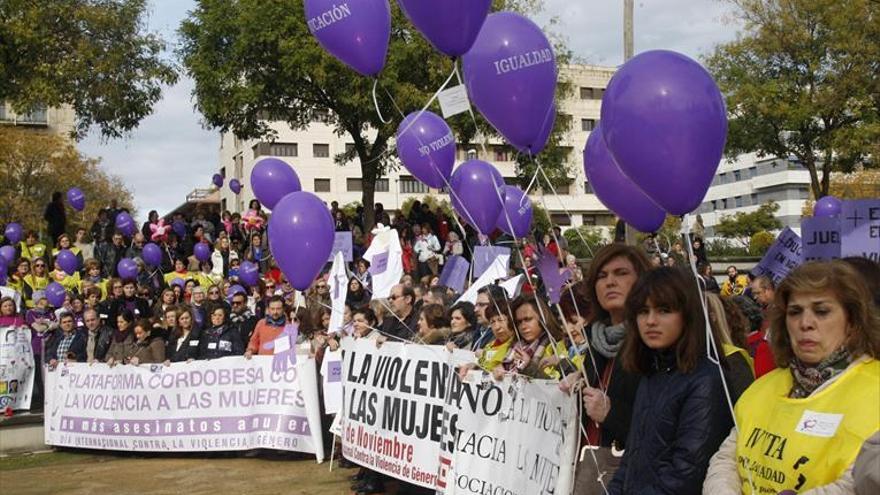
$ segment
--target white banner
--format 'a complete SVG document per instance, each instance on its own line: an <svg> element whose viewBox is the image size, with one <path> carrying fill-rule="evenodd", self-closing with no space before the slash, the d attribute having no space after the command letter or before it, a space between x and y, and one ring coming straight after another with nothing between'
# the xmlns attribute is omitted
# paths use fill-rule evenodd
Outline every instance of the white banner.
<svg viewBox="0 0 880 495"><path fill-rule="evenodd" d="M35 370L35 366L31 340L31 330L26 326L0 327L0 414L9 406L14 410L30 410Z"/></svg>
<svg viewBox="0 0 880 495"><path fill-rule="evenodd" d="M315 453L319 462L324 458L315 361L301 355L296 365L283 370L273 370L273 356L255 356L249 360L242 357L231 357L208 361L134 366L77 363L62 366L46 373L46 389L45 434L46 444L82 448L136 451L230 451L262 448Z"/></svg>
<svg viewBox="0 0 880 495"><path fill-rule="evenodd" d="M324 355L321 368L324 408L324 414L336 414L342 409L343 395L342 372L342 351L338 349L335 351L327 351Z"/></svg>

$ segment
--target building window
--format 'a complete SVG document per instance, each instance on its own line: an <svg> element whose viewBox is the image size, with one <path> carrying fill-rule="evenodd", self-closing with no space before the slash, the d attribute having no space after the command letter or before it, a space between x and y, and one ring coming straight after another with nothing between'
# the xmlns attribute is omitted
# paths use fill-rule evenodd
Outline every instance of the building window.
<svg viewBox="0 0 880 495"><path fill-rule="evenodd" d="M0 121L3 121L7 120L6 111L6 107L5 102L0 102Z"/></svg>
<svg viewBox="0 0 880 495"><path fill-rule="evenodd" d="M586 194L594 194L594 192L589 182L585 180L584 185L584 190Z"/></svg>
<svg viewBox="0 0 880 495"><path fill-rule="evenodd" d="M750 167L748 170L748 176L749 178L753 178L757 176L757 167Z"/></svg>
<svg viewBox="0 0 880 495"><path fill-rule="evenodd" d="M580 99L587 100L601 100L604 94L604 88L598 88L580 87Z"/></svg>
<svg viewBox="0 0 880 495"><path fill-rule="evenodd" d="M738 207L743 207L743 200L742 196L736 196L735 199L735 206Z"/></svg>
<svg viewBox="0 0 880 495"><path fill-rule="evenodd" d="M571 218L568 214L562 213L554 213L550 215L551 223L555 225L562 226L571 226Z"/></svg>
<svg viewBox="0 0 880 495"><path fill-rule="evenodd" d="M363 182L361 178L346 178L346 190L349 192L359 192L363 190L362 186L362 182Z"/></svg>
<svg viewBox="0 0 880 495"><path fill-rule="evenodd" d="M314 192L331 192L331 180L328 178L315 178L314 181Z"/></svg>
<svg viewBox="0 0 880 495"><path fill-rule="evenodd" d="M375 192L389 192L390 188L389 187L389 179L385 178L383 179L378 179L375 184Z"/></svg>
<svg viewBox="0 0 880 495"><path fill-rule="evenodd" d="M37 105L33 110L26 114L20 115L15 119L19 122L25 123L46 124L47 122L47 108L43 105Z"/></svg>
<svg viewBox="0 0 880 495"><path fill-rule="evenodd" d="M751 193L750 196L750 201L752 205L757 205L758 203L758 194L756 193Z"/></svg>
<svg viewBox="0 0 880 495"><path fill-rule="evenodd" d="M502 146L494 146L494 160L497 162L505 162L509 161L509 153L506 147Z"/></svg>
<svg viewBox="0 0 880 495"><path fill-rule="evenodd" d="M313 146L313 157L318 158L328 158L330 153L329 148L329 144L324 144L315 143Z"/></svg>
<svg viewBox="0 0 880 495"><path fill-rule="evenodd" d="M582 131L589 132L594 130L598 121L595 119L581 119L581 123Z"/></svg>
<svg viewBox="0 0 880 495"><path fill-rule="evenodd" d="M722 173L718 175L719 179L719 184L726 184L727 182L727 175L726 173Z"/></svg>
<svg viewBox="0 0 880 495"><path fill-rule="evenodd" d="M728 207L728 203L727 199L722 199L722 209L727 209Z"/></svg>
<svg viewBox="0 0 880 495"><path fill-rule="evenodd" d="M277 142L271 143L265 142L261 142L256 144L252 147L255 158L262 156L291 157L298 157L298 147L297 143L291 143Z"/></svg>
<svg viewBox="0 0 880 495"><path fill-rule="evenodd" d="M737 183L738 182L741 180L741 174L740 170L736 170L732 173L734 173L734 179Z"/></svg>
<svg viewBox="0 0 880 495"><path fill-rule="evenodd" d="M428 192L428 187L423 183L410 176L401 176L399 180L399 192L405 194L420 194Z"/></svg>

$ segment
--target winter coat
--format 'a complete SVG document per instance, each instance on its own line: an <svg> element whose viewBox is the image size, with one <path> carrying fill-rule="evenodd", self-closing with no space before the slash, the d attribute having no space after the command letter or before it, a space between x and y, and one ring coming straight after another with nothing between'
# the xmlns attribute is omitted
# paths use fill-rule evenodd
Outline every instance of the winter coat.
<svg viewBox="0 0 880 495"><path fill-rule="evenodd" d="M165 359L165 344L163 339L157 337L155 338L149 337L143 341L136 342L133 354L129 358L138 358L138 364L155 363L162 363Z"/></svg>
<svg viewBox="0 0 880 495"><path fill-rule="evenodd" d="M197 359L201 333L200 329L193 328L186 337L181 336L176 338L172 336L167 343L165 353L165 359L174 362L183 362L192 359Z"/></svg>
<svg viewBox="0 0 880 495"><path fill-rule="evenodd" d="M198 348L197 359L214 359L229 356L235 356L244 354L244 346L241 340L240 335L236 326L226 324L219 327L214 327L202 330Z"/></svg>
<svg viewBox="0 0 880 495"><path fill-rule="evenodd" d="M44 360L47 362L53 360L64 361L68 355L76 356L72 359L77 362L86 362L87 358L86 349L87 335L83 332L75 330L72 332L74 337L67 351L64 355L58 355L58 348L64 336L63 331L59 328L55 328L46 340L46 348Z"/></svg>
<svg viewBox="0 0 880 495"><path fill-rule="evenodd" d="M136 344L132 330L127 330L125 337L122 341L115 341L115 335L116 331L114 331L109 348L105 356L105 361L112 359L117 362L124 362L126 358L130 357L134 352Z"/></svg>
<svg viewBox="0 0 880 495"><path fill-rule="evenodd" d="M710 458L733 426L732 417L727 405L718 368L704 357L699 360L695 370L684 374L676 368L675 351L671 350L654 354L653 372L641 379L635 400L630 431L621 465L608 487L609 495L636 494L643 495L660 494L679 495L700 494Z"/></svg>

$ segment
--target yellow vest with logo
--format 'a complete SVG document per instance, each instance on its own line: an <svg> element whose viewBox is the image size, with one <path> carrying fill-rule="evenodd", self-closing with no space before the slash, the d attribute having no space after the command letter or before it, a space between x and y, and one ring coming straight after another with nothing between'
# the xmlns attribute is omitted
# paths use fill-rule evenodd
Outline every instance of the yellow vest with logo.
<svg viewBox="0 0 880 495"><path fill-rule="evenodd" d="M485 370L489 372L493 372L494 368L501 364L509 351L509 350L514 340L512 337L503 343L497 344L495 340L492 341L484 347L478 361L478 365Z"/></svg>
<svg viewBox="0 0 880 495"><path fill-rule="evenodd" d="M735 411L739 429L737 437L737 462L743 494L751 495L776 494L784 490L792 490L799 493L835 482L852 465L864 441L880 429L880 361L870 359L852 366L827 387L806 398L794 399L786 397L794 384L789 369L778 369L764 376L747 389L736 404ZM750 478L755 487L750 488Z"/></svg>

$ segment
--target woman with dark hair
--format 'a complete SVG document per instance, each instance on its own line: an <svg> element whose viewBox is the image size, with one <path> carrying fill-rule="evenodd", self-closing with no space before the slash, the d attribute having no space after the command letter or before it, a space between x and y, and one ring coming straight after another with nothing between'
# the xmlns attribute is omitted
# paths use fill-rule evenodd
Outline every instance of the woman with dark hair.
<svg viewBox="0 0 880 495"><path fill-rule="evenodd" d="M485 318L489 323L494 339L482 348L476 351L477 365L487 371L492 372L496 379L500 379L505 372L502 363L516 340L515 318L505 294L500 298L493 298L485 310Z"/></svg>
<svg viewBox="0 0 880 495"><path fill-rule="evenodd" d="M379 332L375 330L378 326L378 322L375 313L368 307L361 307L353 310L352 315L352 325L353 331L352 335L356 338L375 338L379 336Z"/></svg>
<svg viewBox="0 0 880 495"><path fill-rule="evenodd" d="M700 298L701 294L695 280L683 271L672 268L660 268L644 274L630 292L626 305L626 322L628 330L620 357L626 370L641 377L633 409L632 421L626 449L621 464L608 488L608 494L673 493L683 495L700 494L710 457L730 430L732 422L719 370L706 356L707 335Z"/></svg>
<svg viewBox="0 0 880 495"><path fill-rule="evenodd" d="M135 319L134 313L130 309L125 309L116 314L116 329L113 331L110 345L106 355L106 363L112 366L119 363L124 363L127 358L133 354L135 347L135 339L133 331L133 326Z"/></svg>
<svg viewBox="0 0 880 495"><path fill-rule="evenodd" d="M157 225L158 227L159 217L157 210L151 210L148 215L148 220L142 224L141 232L145 239L149 240L152 236L152 231L150 227L152 225Z"/></svg>
<svg viewBox="0 0 880 495"><path fill-rule="evenodd" d="M348 291L346 297L346 303L354 307L359 307L369 303L370 297L359 279L353 276L349 281Z"/></svg>
<svg viewBox="0 0 880 495"><path fill-rule="evenodd" d="M535 378L545 378L558 379L561 375L556 365L566 352L562 328L544 301L531 295L523 295L514 300L511 308L514 315L518 339L513 345L502 363L506 370Z"/></svg>
<svg viewBox="0 0 880 495"><path fill-rule="evenodd" d="M191 307L183 304L175 307L176 320L176 324L169 337L165 353L166 359L165 363L178 362L192 360L198 358L198 351L201 334L199 329L194 326L195 319Z"/></svg>
<svg viewBox="0 0 880 495"><path fill-rule="evenodd" d="M135 345L132 354L127 358L127 363L134 365L152 363L162 363L165 359L165 341L160 337L154 337L152 334L152 327L148 319L140 319L133 325L133 333L135 337Z"/></svg>
<svg viewBox="0 0 880 495"><path fill-rule="evenodd" d="M459 349L470 349L474 339L476 331L477 319L473 303L465 301L454 305L449 311L448 317L451 332L451 336L448 345Z"/></svg>
<svg viewBox="0 0 880 495"><path fill-rule="evenodd" d="M237 326L228 324L228 311L226 307L221 305L214 305L209 307L210 325L202 330L198 347L197 359L214 359L229 356L236 356L243 355L245 350Z"/></svg>
<svg viewBox="0 0 880 495"><path fill-rule="evenodd" d="M428 304L423 306L420 312L418 322L418 343L430 345L445 344L451 335L451 331L449 328L449 320L443 306L439 304Z"/></svg>

